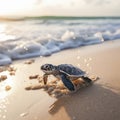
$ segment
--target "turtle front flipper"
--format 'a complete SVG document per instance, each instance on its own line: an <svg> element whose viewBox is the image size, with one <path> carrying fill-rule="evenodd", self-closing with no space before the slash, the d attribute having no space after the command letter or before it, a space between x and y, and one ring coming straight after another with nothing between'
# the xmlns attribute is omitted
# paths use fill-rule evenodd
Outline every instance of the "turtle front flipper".
<svg viewBox="0 0 120 120"><path fill-rule="evenodd" d="M47 83L48 75L46 74L43 75L43 80L45 86Z"/></svg>
<svg viewBox="0 0 120 120"><path fill-rule="evenodd" d="M61 75L61 79L63 83L70 91L74 91L75 89L74 85L73 84L68 78L66 74L62 73Z"/></svg>

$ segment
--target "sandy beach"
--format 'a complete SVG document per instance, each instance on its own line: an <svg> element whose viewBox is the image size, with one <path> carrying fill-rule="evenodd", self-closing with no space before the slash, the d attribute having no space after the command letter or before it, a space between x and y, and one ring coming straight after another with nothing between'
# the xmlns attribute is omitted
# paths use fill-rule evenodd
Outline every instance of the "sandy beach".
<svg viewBox="0 0 120 120"><path fill-rule="evenodd" d="M101 44L67 50L57 53L53 54L52 56L44 57L33 58L35 61L31 64L25 64L25 61L29 61L29 59L16 61L12 64L16 70L14 75L9 75L8 71L1 72L0 75L7 75L7 80L0 82L0 120L62 120L60 119L67 120L119 120L120 118L120 71L120 40L115 41L105 42ZM40 70L40 66L45 63L49 63L57 65L65 63L66 64L71 64L76 66L87 72L91 76L96 76L100 78L90 86L83 88L79 90L75 93L68 96L57 99L48 95L46 92L40 89L36 90L28 90L30 91L25 90L25 86L37 84L39 83L36 79L32 80L29 79L29 76L34 75L38 75L42 76L43 72ZM5 87L10 85L10 89L6 90ZM49 80L53 78L49 77Z"/></svg>

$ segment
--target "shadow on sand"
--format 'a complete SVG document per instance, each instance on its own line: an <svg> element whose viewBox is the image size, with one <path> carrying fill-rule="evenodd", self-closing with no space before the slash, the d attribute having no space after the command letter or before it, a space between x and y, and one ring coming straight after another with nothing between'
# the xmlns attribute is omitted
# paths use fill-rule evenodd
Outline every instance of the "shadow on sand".
<svg viewBox="0 0 120 120"><path fill-rule="evenodd" d="M112 91L114 90L110 88L109 87L105 88L106 87L98 84L93 84L95 85L89 86L90 87L80 89L78 92L69 96L58 99L51 107L50 111L49 111L51 115L59 114L60 111L62 107L64 108L66 113L70 118L72 120L120 120L120 94L120 90L116 90L119 91L119 92Z"/></svg>

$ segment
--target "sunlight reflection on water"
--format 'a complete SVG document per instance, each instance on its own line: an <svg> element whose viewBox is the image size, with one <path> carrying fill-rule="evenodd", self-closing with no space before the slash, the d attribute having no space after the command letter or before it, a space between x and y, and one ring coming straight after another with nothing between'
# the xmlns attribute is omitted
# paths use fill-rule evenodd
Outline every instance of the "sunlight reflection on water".
<svg viewBox="0 0 120 120"><path fill-rule="evenodd" d="M3 81L0 82L0 120L6 120L7 118L6 114L7 112L7 105L11 103L9 101L7 97L7 96L11 95L13 93L13 89L11 89L15 86L15 82L13 81L11 76L10 76L8 71L3 71L5 72L0 73L0 77L2 75L6 75L7 77L7 79ZM8 90L7 91L6 86L10 86L12 88Z"/></svg>
<svg viewBox="0 0 120 120"><path fill-rule="evenodd" d="M4 41L8 40L15 39L15 36L11 35L10 35L6 33L7 25L3 23L0 23L0 41Z"/></svg>
<svg viewBox="0 0 120 120"><path fill-rule="evenodd" d="M6 90L6 86L10 86L12 88L15 86L15 82L13 81L11 76L9 75L8 71L6 71L1 74L3 75L7 75L7 79L1 82L0 85L0 100L5 98L7 96L11 94L12 94L13 90L11 88L10 90Z"/></svg>
<svg viewBox="0 0 120 120"><path fill-rule="evenodd" d="M6 98L2 99L0 99L0 120L5 120L6 119L7 107L6 107L9 103L8 99Z"/></svg>
<svg viewBox="0 0 120 120"><path fill-rule="evenodd" d="M6 24L0 23L0 33L3 33L6 29Z"/></svg>

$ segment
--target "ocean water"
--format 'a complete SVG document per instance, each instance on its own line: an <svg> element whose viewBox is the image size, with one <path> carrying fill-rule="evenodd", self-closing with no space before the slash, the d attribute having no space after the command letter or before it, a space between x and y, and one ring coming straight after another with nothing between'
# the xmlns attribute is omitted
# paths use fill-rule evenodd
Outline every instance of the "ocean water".
<svg viewBox="0 0 120 120"><path fill-rule="evenodd" d="M12 21L13 20L7 21L0 21L0 65L4 65L12 63L13 60L21 59L39 56L47 56L51 55L56 52L60 52L62 50L75 48L84 46L88 46L94 44L98 44L102 43L106 41L120 39L120 18L112 18L96 17L92 18L87 17L85 18L75 17L77 18L71 17L40 17L34 18L26 18L18 20L19 19Z"/></svg>

